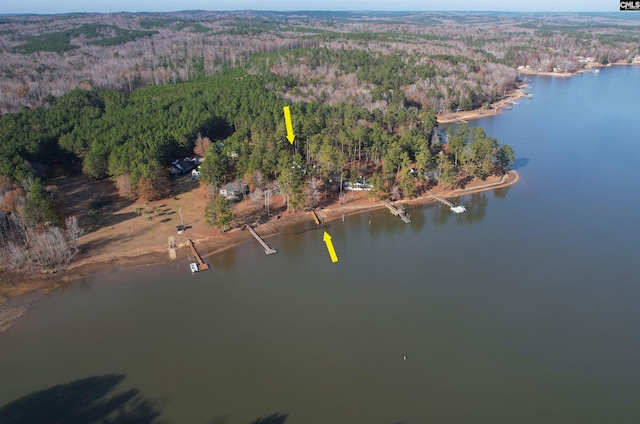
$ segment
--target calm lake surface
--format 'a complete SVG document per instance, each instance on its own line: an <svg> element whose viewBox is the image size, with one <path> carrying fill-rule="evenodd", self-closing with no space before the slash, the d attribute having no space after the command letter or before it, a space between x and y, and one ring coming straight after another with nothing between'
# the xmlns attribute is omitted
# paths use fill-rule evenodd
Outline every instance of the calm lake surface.
<svg viewBox="0 0 640 424"><path fill-rule="evenodd" d="M472 123L515 148L520 182L508 188L459 198L469 211L457 216L441 205L411 208L412 223L407 225L385 211L360 214L328 225L340 261L332 265L319 230L268 239L280 253L267 257L255 240L211 258L213 270L191 276L185 257L165 267L113 272L87 279L38 303L12 330L0 336L0 420L13 416L13 422L46 422L35 411L69 422L80 417L97 421L113 410L122 422L215 423L219 424L408 423L639 423L640 412L640 67L616 67L567 79L532 77L532 98L497 116Z"/></svg>

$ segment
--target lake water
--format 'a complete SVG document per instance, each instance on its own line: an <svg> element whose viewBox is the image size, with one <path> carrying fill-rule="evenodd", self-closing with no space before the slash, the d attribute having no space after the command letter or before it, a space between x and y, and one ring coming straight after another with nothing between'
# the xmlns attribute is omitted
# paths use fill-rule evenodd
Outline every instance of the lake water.
<svg viewBox="0 0 640 424"><path fill-rule="evenodd" d="M488 134L514 147L521 180L512 187L458 198L469 210L456 216L440 204L411 208L412 223L407 225L381 210L331 222L328 228L340 261L332 265L319 230L268 239L280 253L267 257L254 240L211 258L215 269L191 276L185 258L167 266L133 271L116 271L85 280L38 303L12 330L0 336L0 422L46 422L41 416L58 417L61 422L83 422L117 416L120 422L248 424L377 423L640 423L640 114L640 67L616 67L567 79L531 77L533 100L522 99L514 109L471 124L483 126Z"/></svg>

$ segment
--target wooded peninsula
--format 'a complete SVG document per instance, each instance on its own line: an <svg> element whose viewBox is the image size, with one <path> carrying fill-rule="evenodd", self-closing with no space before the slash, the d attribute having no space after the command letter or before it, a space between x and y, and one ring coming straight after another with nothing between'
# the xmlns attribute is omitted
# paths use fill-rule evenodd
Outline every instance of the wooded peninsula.
<svg viewBox="0 0 640 424"><path fill-rule="evenodd" d="M571 74L613 64L640 64L640 19L637 14L446 13L334 12L197 12L0 16L0 212L0 269L3 286L11 287L18 272L58 271L93 255L97 245L118 246L119 239L103 232L115 228L115 220L143 220L150 225L166 221L173 230L182 221L165 206L183 196L212 229L196 234L201 240L248 223L263 223L305 211L350 203L346 188L361 187L369 200L409 200L436 188L444 192L504 179L516 159L514 150L478 128L467 127L464 113L494 112L499 104L527 94L526 73ZM185 158L194 164L191 172L169 172ZM437 124L453 116L462 124L442 130ZM282 113L288 105L293 126L289 133Z"/></svg>

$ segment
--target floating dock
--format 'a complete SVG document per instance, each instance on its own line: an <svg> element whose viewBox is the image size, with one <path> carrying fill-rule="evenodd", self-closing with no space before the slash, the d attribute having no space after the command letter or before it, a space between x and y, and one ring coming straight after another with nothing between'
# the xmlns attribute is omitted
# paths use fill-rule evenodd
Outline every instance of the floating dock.
<svg viewBox="0 0 640 424"><path fill-rule="evenodd" d="M462 213L466 211L466 209L463 205L457 206L456 206L452 203L444 198L434 194L433 192L429 191L428 190L428 194L435 198L437 200L450 208L453 212L458 213Z"/></svg>
<svg viewBox="0 0 640 424"><path fill-rule="evenodd" d="M405 207L394 205L388 202L382 201L382 204L386 206L394 216L399 216L403 222L407 223L411 223L411 221L404 208Z"/></svg>
<svg viewBox="0 0 640 424"><path fill-rule="evenodd" d="M194 242L190 239L189 238L188 242L194 257L197 262L198 263L190 263L190 268L192 272L207 270L210 268L208 264L204 262L195 248Z"/></svg>
<svg viewBox="0 0 640 424"><path fill-rule="evenodd" d="M277 250L270 247L255 231L251 226L247 224L247 228L248 228L250 232L263 247L265 249L265 253L268 255L272 254L277 253Z"/></svg>

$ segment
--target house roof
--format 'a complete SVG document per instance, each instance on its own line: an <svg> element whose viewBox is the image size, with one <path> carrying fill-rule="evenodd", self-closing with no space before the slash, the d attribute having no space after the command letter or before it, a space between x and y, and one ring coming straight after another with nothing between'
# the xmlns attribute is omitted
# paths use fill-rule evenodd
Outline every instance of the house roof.
<svg viewBox="0 0 640 424"><path fill-rule="evenodd" d="M224 185L224 189L228 191L241 191L245 190L247 186L244 182L240 180L236 180L236 181L231 182Z"/></svg>

